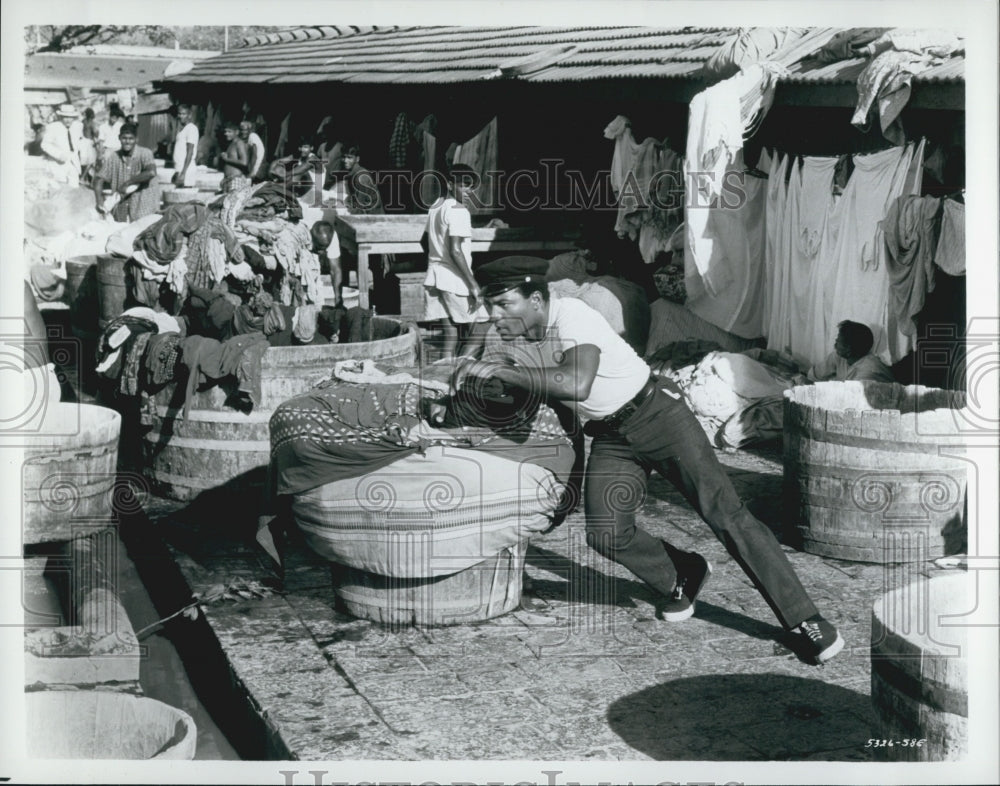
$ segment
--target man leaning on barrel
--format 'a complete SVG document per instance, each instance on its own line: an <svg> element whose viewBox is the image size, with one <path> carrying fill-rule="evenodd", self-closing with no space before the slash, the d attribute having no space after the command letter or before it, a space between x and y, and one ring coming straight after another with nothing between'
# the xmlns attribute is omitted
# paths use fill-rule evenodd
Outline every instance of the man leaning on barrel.
<svg viewBox="0 0 1000 786"><path fill-rule="evenodd" d="M530 257L509 257L482 265L474 273L492 320L480 357L458 369L455 382L460 386L469 375L563 402L579 415L593 439L586 470L584 495L588 544L604 556L623 565L666 598L663 618L674 623L693 616L696 598L712 571L706 559L697 553L683 551L637 527L634 512L612 504L617 498L642 499L650 469L655 469L674 484L705 521L756 586L785 629L795 634L799 654L814 663L827 662L845 645L837 629L818 612L771 531L752 515L738 496L699 423L686 405L679 389L671 380L652 378L650 368L595 310L574 297L550 300L545 279L548 262Z"/></svg>

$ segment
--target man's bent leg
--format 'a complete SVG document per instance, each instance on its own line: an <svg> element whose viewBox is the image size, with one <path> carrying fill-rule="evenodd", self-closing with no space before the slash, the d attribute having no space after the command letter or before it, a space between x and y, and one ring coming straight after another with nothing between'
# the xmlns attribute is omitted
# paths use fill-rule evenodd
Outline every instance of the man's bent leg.
<svg viewBox="0 0 1000 786"><path fill-rule="evenodd" d="M622 565L663 595L668 597L673 590L676 577L676 571L663 546L663 542L635 525L635 512L644 500L648 474L635 459L629 446L616 438L599 436L594 438L586 469L584 495L588 544L603 556Z"/></svg>

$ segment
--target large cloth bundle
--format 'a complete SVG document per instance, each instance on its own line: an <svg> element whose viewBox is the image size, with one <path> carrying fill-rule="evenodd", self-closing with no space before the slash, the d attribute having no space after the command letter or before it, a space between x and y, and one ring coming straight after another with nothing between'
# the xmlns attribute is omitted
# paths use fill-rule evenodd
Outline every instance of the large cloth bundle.
<svg viewBox="0 0 1000 786"><path fill-rule="evenodd" d="M419 577L460 571L550 526L559 509L576 455L557 412L542 403L512 404L510 410L477 413L478 400L452 399L446 427L434 428L421 418L421 401L433 392L415 382L359 383L333 379L280 405L270 419L272 480L276 496L291 497L293 514L311 546L321 555L354 568L386 576Z"/></svg>
<svg viewBox="0 0 1000 786"><path fill-rule="evenodd" d="M550 526L550 518L561 501L562 485L551 471L530 462L511 460L488 452L434 445L424 452L407 455L382 468L361 477L336 481L293 497L292 513L309 546L326 559L377 574L403 578L416 578L450 574L468 568Z"/></svg>

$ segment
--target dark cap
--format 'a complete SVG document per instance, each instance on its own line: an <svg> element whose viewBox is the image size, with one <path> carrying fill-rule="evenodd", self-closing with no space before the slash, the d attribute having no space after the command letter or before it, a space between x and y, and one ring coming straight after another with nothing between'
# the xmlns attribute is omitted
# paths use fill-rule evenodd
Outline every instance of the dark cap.
<svg viewBox="0 0 1000 786"><path fill-rule="evenodd" d="M526 256L509 256L487 263L474 270L474 276L481 289L482 296L493 297L522 284L545 284L545 276L549 266L548 260Z"/></svg>

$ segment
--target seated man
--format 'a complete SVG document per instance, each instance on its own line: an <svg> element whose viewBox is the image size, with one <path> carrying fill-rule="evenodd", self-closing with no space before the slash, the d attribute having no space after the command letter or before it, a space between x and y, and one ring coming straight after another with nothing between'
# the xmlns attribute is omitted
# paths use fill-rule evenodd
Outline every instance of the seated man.
<svg viewBox="0 0 1000 786"><path fill-rule="evenodd" d="M864 324L846 320L838 324L838 335L834 345L834 351L825 360L812 367L808 373L808 379L815 381L835 380L840 381L848 380L871 381L889 383L896 382L891 371L880 358L869 353L875 341L871 330Z"/></svg>

